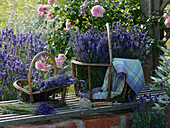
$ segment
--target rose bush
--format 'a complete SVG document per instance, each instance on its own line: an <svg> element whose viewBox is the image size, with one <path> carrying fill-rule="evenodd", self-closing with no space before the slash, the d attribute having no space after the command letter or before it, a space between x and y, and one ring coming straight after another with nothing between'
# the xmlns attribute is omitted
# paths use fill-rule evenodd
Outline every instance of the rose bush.
<svg viewBox="0 0 170 128"><path fill-rule="evenodd" d="M122 23L122 26L130 28L134 25L139 25L141 24L140 17L139 19L140 13L139 4L130 4L124 0L122 2L118 2L112 1L113 2L101 1L78 1L75 0L71 1L65 1L65 5L61 4L58 2L54 2L54 4L50 4L48 5L49 9L45 14L44 18L40 17L39 21L37 24L42 26L43 27L43 31L47 31L49 32L47 36L48 42L48 47L52 52L53 55L59 55L57 54L66 52L66 54L69 60L73 55L73 53L67 45L69 42L70 35L69 32L72 28L76 30L77 31L84 32L91 28L91 24L98 27L100 31L101 30L104 30L103 26L108 22L108 23L112 23L113 21L117 22L118 21ZM139 13L134 13L137 12Z"/></svg>

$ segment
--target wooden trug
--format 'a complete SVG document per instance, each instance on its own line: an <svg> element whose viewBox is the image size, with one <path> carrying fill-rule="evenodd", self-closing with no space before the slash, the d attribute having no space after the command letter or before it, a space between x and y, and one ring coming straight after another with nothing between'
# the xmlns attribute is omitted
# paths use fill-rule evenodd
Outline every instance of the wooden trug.
<svg viewBox="0 0 170 128"><path fill-rule="evenodd" d="M21 79L14 82L13 85L15 88L29 95L30 99L30 103L34 103L34 100L33 95L37 95L41 93L43 93L47 91L53 90L58 88L62 88L61 104L62 105L64 104L66 92L66 88L69 86L65 85L64 87L55 87L47 89L41 92L40 91L32 92L32 87L31 83L32 79L32 74L31 74L35 63L38 58L43 55L49 55L47 56L51 57L52 61L53 61L54 75L57 75L57 68L56 64L55 59L52 55L51 53L44 51L39 53L33 58L33 59L30 66L28 75L28 79ZM29 87L29 91L23 88L22 83L23 82L28 82Z"/></svg>
<svg viewBox="0 0 170 128"><path fill-rule="evenodd" d="M88 67L88 71L89 87L89 99L92 101L97 101L92 98L92 84L91 67L96 66L104 66L109 67L109 75L108 86L108 90L107 101L108 101L112 100L110 98L111 93L112 77L112 65L113 67L112 60L112 50L111 43L110 34L110 30L109 23L106 23L107 32L108 38L109 54L109 57L110 63L106 64L96 63L85 63L73 60L71 63L72 63L72 71L74 76L76 77L76 67L75 65L87 66ZM125 86L122 93L123 99L124 101L125 99L127 87L127 84L125 81ZM75 95L78 96L77 84L74 84L75 91Z"/></svg>

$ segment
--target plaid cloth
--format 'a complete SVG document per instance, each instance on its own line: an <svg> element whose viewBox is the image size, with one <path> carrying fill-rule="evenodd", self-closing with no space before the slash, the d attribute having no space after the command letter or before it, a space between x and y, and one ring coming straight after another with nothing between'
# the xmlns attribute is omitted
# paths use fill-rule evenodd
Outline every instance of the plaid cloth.
<svg viewBox="0 0 170 128"><path fill-rule="evenodd" d="M117 73L121 73L121 72L125 73L127 77L126 80L127 84L132 88L137 95L138 95L145 85L143 70L140 62L138 59L126 59L118 58L114 58L113 61L113 65Z"/></svg>

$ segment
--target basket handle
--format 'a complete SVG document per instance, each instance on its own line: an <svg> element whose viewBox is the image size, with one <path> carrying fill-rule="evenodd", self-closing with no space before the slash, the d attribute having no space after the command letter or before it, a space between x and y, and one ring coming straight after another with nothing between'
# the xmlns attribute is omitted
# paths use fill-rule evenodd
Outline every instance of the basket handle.
<svg viewBox="0 0 170 128"><path fill-rule="evenodd" d="M47 55L50 56L53 62L54 74L55 75L57 75L57 68L55 59L51 53L45 51L41 51L43 52L38 53L33 59L30 66L28 76L28 83L29 87L30 99L31 102L35 102L34 101L32 93L31 79L32 77L32 71L35 63L38 58L43 55Z"/></svg>
<svg viewBox="0 0 170 128"><path fill-rule="evenodd" d="M110 65L112 65L112 50L111 43L110 32L110 28L109 23L106 23L107 32L108 40L109 51L109 55L110 59L109 57L110 61Z"/></svg>
<svg viewBox="0 0 170 128"><path fill-rule="evenodd" d="M108 88L108 94L107 99L110 100L111 91L111 87L112 81L111 83L112 79L112 50L111 43L110 32L110 28L109 23L106 23L107 32L108 40L109 51L109 55L110 59L109 57L110 60L109 73Z"/></svg>

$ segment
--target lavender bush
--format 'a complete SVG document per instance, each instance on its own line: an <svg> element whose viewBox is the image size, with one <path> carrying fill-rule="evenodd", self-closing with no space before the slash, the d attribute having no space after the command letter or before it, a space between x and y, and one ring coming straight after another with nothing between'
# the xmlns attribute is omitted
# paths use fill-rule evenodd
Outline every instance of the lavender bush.
<svg viewBox="0 0 170 128"><path fill-rule="evenodd" d="M148 42L150 37L147 36L147 32L144 31L145 26L142 27L142 29L138 29L136 26L132 29L127 30L127 29L121 27L121 25L118 21L118 23L113 23L111 29L111 39L112 47L113 59L114 57L121 58L125 58L138 59L142 61L145 59L146 52L150 49L149 48ZM84 62L93 63L108 63L109 61L108 41L108 37L107 36L106 31L102 32L96 27L92 26L88 31L84 33L80 33L76 34L73 31L71 34L70 44L69 44L72 48L77 60Z"/></svg>
<svg viewBox="0 0 170 128"><path fill-rule="evenodd" d="M157 104L159 95L155 95L154 97L151 97L151 93L147 94L149 95L145 94L143 95L145 96L140 95L139 97L139 101L135 100L136 104L134 105L132 105L132 107L134 111L134 113L130 119L132 121L131 128L138 128L136 127L145 128L165 128L167 127L167 123L165 117L164 111L153 109L154 103L156 102ZM128 95L129 100L131 101L130 97Z"/></svg>
<svg viewBox="0 0 170 128"><path fill-rule="evenodd" d="M28 75L29 67L32 59L38 52L43 51L46 44L47 43L40 40L39 41L40 35L36 34L34 38L31 32L29 32L25 35L24 35L18 31L17 30L16 35L11 27L9 30L8 27L4 30L0 31L0 100L6 100L15 99L17 94L16 95L16 90L14 89L12 85L15 80L22 79L27 79Z"/></svg>

